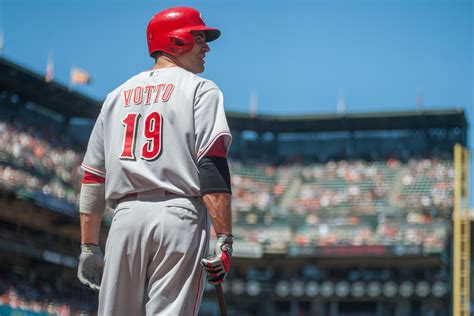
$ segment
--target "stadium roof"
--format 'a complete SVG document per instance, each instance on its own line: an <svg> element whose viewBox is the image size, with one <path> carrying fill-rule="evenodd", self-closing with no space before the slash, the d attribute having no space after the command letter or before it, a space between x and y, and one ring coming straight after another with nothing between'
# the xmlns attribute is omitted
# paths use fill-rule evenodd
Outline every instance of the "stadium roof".
<svg viewBox="0 0 474 316"><path fill-rule="evenodd" d="M468 125L463 109L447 109L445 110L438 110L403 112L353 113L327 115L284 115L280 116L270 115L261 115L253 116L249 114L227 112L229 124L233 130L250 130L258 132L293 133L301 133L339 131L401 130L440 128L460 128L465 131ZM94 119L98 116L102 102L91 98L77 92L71 91L65 86L56 82L45 82L43 76L16 64L4 58L0 58L0 88L12 92L61 114L66 117L82 117Z"/></svg>
<svg viewBox="0 0 474 316"><path fill-rule="evenodd" d="M456 128L467 129L467 123L463 109L446 109L444 110L432 110L428 111L363 113L353 113L339 114L286 116L260 115L253 118L249 114L228 113L229 124L233 127L238 125L238 129L247 130L253 130L259 132L265 132L272 131L282 133L300 133L317 132L340 131L359 131L382 130L405 130L439 128Z"/></svg>

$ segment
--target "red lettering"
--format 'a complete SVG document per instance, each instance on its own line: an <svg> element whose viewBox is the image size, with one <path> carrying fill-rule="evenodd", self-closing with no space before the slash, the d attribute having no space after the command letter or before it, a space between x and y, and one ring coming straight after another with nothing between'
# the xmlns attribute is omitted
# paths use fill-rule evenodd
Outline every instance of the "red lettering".
<svg viewBox="0 0 474 316"><path fill-rule="evenodd" d="M124 91L124 95L125 107L128 107L130 105L130 101L132 90L133 89L129 89L129 90Z"/></svg>
<svg viewBox="0 0 474 316"><path fill-rule="evenodd" d="M159 84L155 86L153 85L148 85L144 87L138 86L133 89L126 90L122 93L124 93L124 101L125 107L129 106L132 99L132 91L133 93L133 103L136 105L140 105L145 100L145 105L149 105L152 103L156 103L160 100L160 96L162 102L168 102L174 90L175 85L171 84ZM155 94L152 102L152 96L154 92Z"/></svg>
<svg viewBox="0 0 474 316"><path fill-rule="evenodd" d="M168 84L166 87L162 97L162 101L165 102L167 102L169 99L174 89L174 85L172 84Z"/></svg>
<svg viewBox="0 0 474 316"><path fill-rule="evenodd" d="M146 98L145 105L149 105L151 100L151 94L155 87L155 86L151 85L153 86L146 86L144 90L145 90Z"/></svg>
<svg viewBox="0 0 474 316"><path fill-rule="evenodd" d="M122 121L122 123L125 127L125 132L123 145L123 149L119 159L126 160L135 160L135 156L134 152L136 141L136 126L141 115L140 113L128 113L126 117Z"/></svg>
<svg viewBox="0 0 474 316"><path fill-rule="evenodd" d="M142 102L143 94L143 88L140 86L139 86L134 89L134 93L133 100L134 104L138 105Z"/></svg>
<svg viewBox="0 0 474 316"><path fill-rule="evenodd" d="M155 103L159 101L158 100L160 93L162 89L165 85L166 84L158 84L156 87L156 94L153 102Z"/></svg>
<svg viewBox="0 0 474 316"><path fill-rule="evenodd" d="M150 161L155 160L160 155L161 151L162 123L162 119L161 115L157 112L151 112L147 117L145 123L144 131L144 135L147 141L142 148L142 159Z"/></svg>

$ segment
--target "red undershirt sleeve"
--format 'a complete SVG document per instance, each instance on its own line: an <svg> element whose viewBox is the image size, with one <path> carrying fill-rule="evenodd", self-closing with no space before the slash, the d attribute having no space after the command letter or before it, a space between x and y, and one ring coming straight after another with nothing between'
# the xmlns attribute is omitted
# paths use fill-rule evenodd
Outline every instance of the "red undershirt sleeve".
<svg viewBox="0 0 474 316"><path fill-rule="evenodd" d="M218 137L220 138L216 141L214 143L205 156L208 157L220 157L225 158L227 157L227 153L224 142L223 137Z"/></svg>
<svg viewBox="0 0 474 316"><path fill-rule="evenodd" d="M105 178L94 174L87 171L85 171L84 174L82 181L82 183L87 184L98 184L105 183Z"/></svg>

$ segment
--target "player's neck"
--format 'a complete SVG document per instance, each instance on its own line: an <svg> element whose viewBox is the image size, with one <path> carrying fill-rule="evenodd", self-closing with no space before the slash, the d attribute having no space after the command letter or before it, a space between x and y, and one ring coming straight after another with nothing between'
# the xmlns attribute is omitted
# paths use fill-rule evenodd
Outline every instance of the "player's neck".
<svg viewBox="0 0 474 316"><path fill-rule="evenodd" d="M175 67L182 67L177 59L170 56L167 56L163 55L159 57L158 57L154 66L153 69L157 69Z"/></svg>

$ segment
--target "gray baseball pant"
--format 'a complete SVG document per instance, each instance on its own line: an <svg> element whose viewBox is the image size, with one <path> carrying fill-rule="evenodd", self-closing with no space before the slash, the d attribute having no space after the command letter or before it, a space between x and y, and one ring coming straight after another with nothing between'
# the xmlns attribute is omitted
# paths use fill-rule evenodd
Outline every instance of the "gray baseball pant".
<svg viewBox="0 0 474 316"><path fill-rule="evenodd" d="M191 198L175 196L162 196L153 198L126 200L118 204L115 210L105 249L105 263L99 296L99 315L121 315L126 316L153 315L180 316L197 315L203 294L206 276L200 264L200 260L208 255L209 231L207 211L201 198Z"/></svg>

